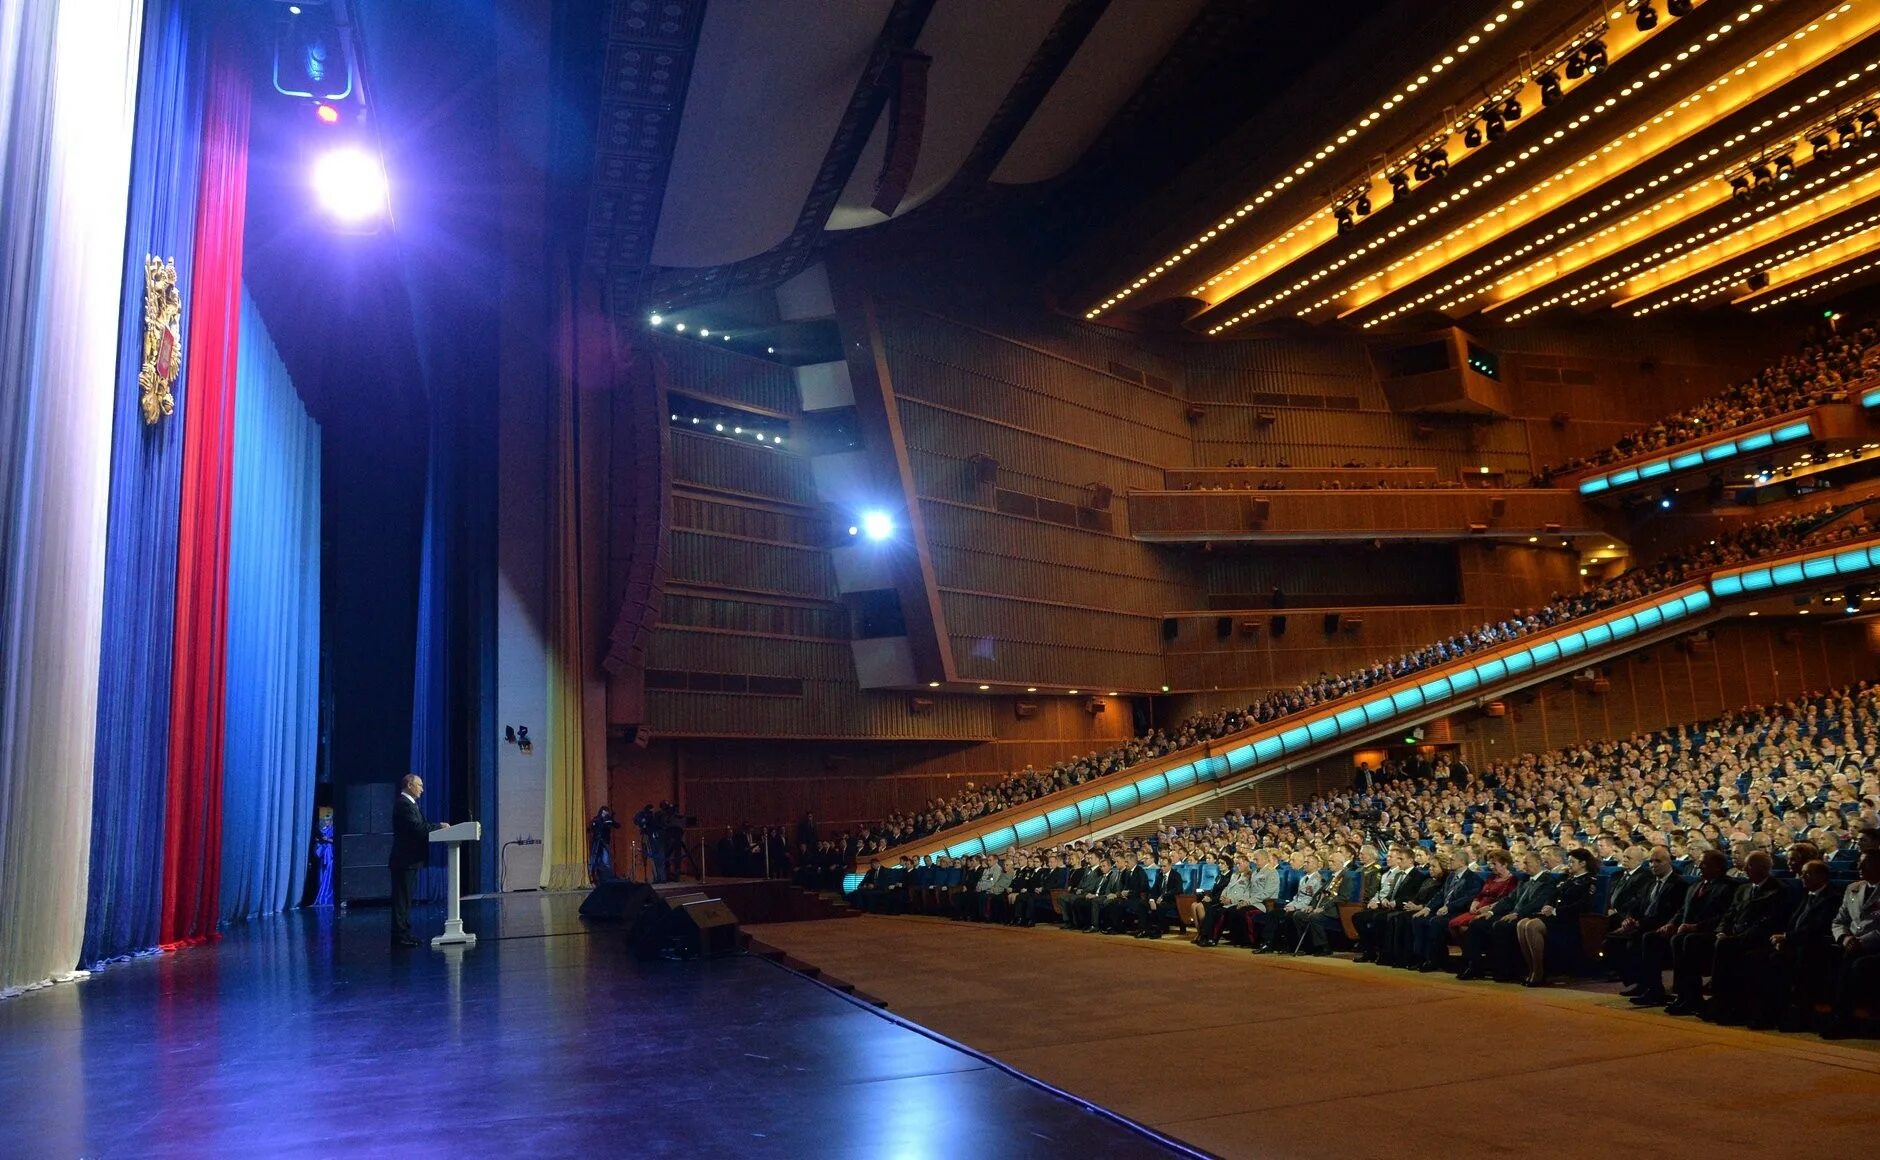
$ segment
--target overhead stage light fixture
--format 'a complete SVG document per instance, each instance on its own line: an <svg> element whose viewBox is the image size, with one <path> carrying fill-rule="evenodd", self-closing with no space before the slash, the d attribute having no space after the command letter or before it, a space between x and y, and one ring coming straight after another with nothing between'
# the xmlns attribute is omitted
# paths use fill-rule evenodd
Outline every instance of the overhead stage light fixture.
<svg viewBox="0 0 1880 1160"><path fill-rule="evenodd" d="M1565 74L1567 79L1576 80L1580 79L1587 73L1585 58L1581 53L1576 51L1568 56L1565 67Z"/></svg>
<svg viewBox="0 0 1880 1160"><path fill-rule="evenodd" d="M892 518L887 512L879 510L870 510L861 513L859 523L861 533L869 539L875 541L885 541L893 535L895 526Z"/></svg>
<svg viewBox="0 0 1880 1160"><path fill-rule="evenodd" d="M1524 109L1517 97L1510 96L1502 104L1501 113L1504 120L1511 123L1519 120L1524 114Z"/></svg>
<svg viewBox="0 0 1880 1160"><path fill-rule="evenodd" d="M1401 200L1407 197L1411 193L1410 175L1401 170L1390 175L1389 180L1393 193L1393 200Z"/></svg>
<svg viewBox="0 0 1880 1160"><path fill-rule="evenodd" d="M1640 4L1636 12L1635 22L1637 30L1641 32L1647 32L1655 28L1658 22L1658 15L1651 1L1647 0Z"/></svg>
<svg viewBox="0 0 1880 1160"><path fill-rule="evenodd" d="M1599 72L1604 70L1608 65L1607 45L1601 40L1595 40L1588 44L1585 50L1585 70L1588 75L1595 75Z"/></svg>
<svg viewBox="0 0 1880 1160"><path fill-rule="evenodd" d="M1559 101L1563 96L1559 73L1550 70L1539 75L1538 81L1543 106L1551 106Z"/></svg>
<svg viewBox="0 0 1880 1160"><path fill-rule="evenodd" d="M1372 203L1367 193L1361 193L1352 205L1358 217L1368 216L1372 211Z"/></svg>
<svg viewBox="0 0 1880 1160"><path fill-rule="evenodd" d="M1747 177L1740 174L1730 179L1730 185L1732 197L1740 201L1747 201L1752 197L1753 193L1752 185Z"/></svg>
<svg viewBox="0 0 1880 1160"><path fill-rule="evenodd" d="M1484 141L1482 130L1477 122L1471 121L1464 133L1464 142L1465 146L1472 149L1481 147Z"/></svg>
<svg viewBox="0 0 1880 1160"><path fill-rule="evenodd" d="M1340 235L1349 233L1355 229L1355 222L1350 210L1341 205L1334 210L1337 230Z"/></svg>
<svg viewBox="0 0 1880 1160"><path fill-rule="evenodd" d="M1667 0L1667 13L1674 18L1681 18L1690 14L1694 9L1694 0Z"/></svg>
<svg viewBox="0 0 1880 1160"><path fill-rule="evenodd" d="M1785 182L1791 179L1793 175L1793 161L1790 155L1785 153L1777 156L1774 160L1774 176L1777 181Z"/></svg>
<svg viewBox="0 0 1880 1160"><path fill-rule="evenodd" d="M313 162L312 185L316 200L328 214L345 225L357 227L371 224L386 214L388 203L387 179L379 159L365 149L357 146L341 146L323 153Z"/></svg>

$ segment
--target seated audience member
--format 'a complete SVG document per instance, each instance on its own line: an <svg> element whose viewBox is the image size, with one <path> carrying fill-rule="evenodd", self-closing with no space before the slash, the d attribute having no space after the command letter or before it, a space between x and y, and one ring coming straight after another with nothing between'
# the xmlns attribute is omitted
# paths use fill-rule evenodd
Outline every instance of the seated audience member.
<svg viewBox="0 0 1880 1160"><path fill-rule="evenodd" d="M1003 921L1007 896L1015 875L1007 858L994 858L988 872L981 876L976 886L976 900L975 911L970 917L979 921L992 922Z"/></svg>
<svg viewBox="0 0 1880 1160"><path fill-rule="evenodd" d="M1123 891L1128 873L1121 860L1103 859L1106 872L1098 886L1096 894L1087 904L1086 908L1091 920L1088 930L1093 933L1108 933L1111 929L1105 923L1114 916L1116 904Z"/></svg>
<svg viewBox="0 0 1880 1160"><path fill-rule="evenodd" d="M1387 852L1387 870L1381 875L1379 889L1363 909L1352 917L1353 926L1358 932L1359 962L1377 962L1382 952L1382 941L1387 929L1386 919L1399 907L1398 895L1406 890L1411 875L1409 854L1401 847L1392 845Z"/></svg>
<svg viewBox="0 0 1880 1160"><path fill-rule="evenodd" d="M1139 904L1140 909L1134 917L1137 938L1158 939L1163 937L1169 926L1180 924L1179 898L1185 891L1182 876L1176 872L1168 858L1164 856L1157 866L1154 884Z"/></svg>
<svg viewBox="0 0 1880 1160"><path fill-rule="evenodd" d="M1644 938L1641 959L1645 988L1630 1001L1641 1006L1675 1005L1678 999L1688 1000L1678 1013L1693 1013L1701 996L1702 980L1709 971L1717 928L1733 902L1738 883L1728 876L1729 859L1717 849L1705 849L1700 857L1698 881L1686 891L1683 904L1676 918ZM1668 999L1662 987L1663 969L1672 968L1674 999Z"/></svg>
<svg viewBox="0 0 1880 1160"><path fill-rule="evenodd" d="M1625 986L1621 993L1628 997L1662 991L1662 981L1655 987L1647 987L1642 956L1644 939L1675 919L1683 905L1687 881L1676 874L1669 846L1657 845L1652 848L1646 863L1651 882L1642 892L1633 896L1617 925L1609 930L1604 945L1607 960Z"/></svg>
<svg viewBox="0 0 1880 1160"><path fill-rule="evenodd" d="M1513 855L1507 850L1497 847L1488 851L1484 859L1487 869L1486 877L1467 910L1451 918L1448 923L1448 939L1461 951L1466 951L1468 930L1477 920L1491 917L1494 906L1511 895L1519 884L1515 869ZM1459 970L1466 970L1466 962Z"/></svg>
<svg viewBox="0 0 1880 1160"><path fill-rule="evenodd" d="M1070 876L1069 885L1064 894L1055 902L1062 926L1068 929L1079 926L1079 916L1084 903L1095 896L1103 877L1104 871L1095 855L1086 855L1082 868Z"/></svg>
<svg viewBox="0 0 1880 1160"><path fill-rule="evenodd" d="M1434 898L1442 888L1449 870L1443 861L1420 847L1411 853L1416 867L1412 874L1410 895L1403 897L1397 909L1388 917L1379 964L1413 970L1416 965L1411 956L1411 922L1429 914Z"/></svg>
<svg viewBox="0 0 1880 1160"><path fill-rule="evenodd" d="M1516 937L1526 968L1524 985L1534 987L1544 985L1549 942L1562 949L1577 949L1579 945L1579 919L1592 905L1598 881L1597 860L1590 851L1580 847L1565 856L1566 872L1557 878L1553 898L1533 917L1518 919L1516 926Z"/></svg>
<svg viewBox="0 0 1880 1160"><path fill-rule="evenodd" d="M1280 909L1281 879L1278 854L1271 849L1255 850L1249 861L1251 866L1249 893L1250 905L1245 914L1246 932L1250 946L1256 954L1277 946L1282 935Z"/></svg>
<svg viewBox="0 0 1880 1160"><path fill-rule="evenodd" d="M1251 868L1248 859L1242 857L1235 862L1232 875L1213 903L1207 907L1204 916L1197 921L1197 945L1207 947L1217 945L1220 935L1228 923L1244 924L1246 911L1253 905L1251 889Z"/></svg>
<svg viewBox="0 0 1880 1160"><path fill-rule="evenodd" d="M1753 969L1742 978L1740 996L1716 994L1718 1002L1739 1006L1746 1012L1745 1021L1751 1029L1764 1030L1779 1026L1787 1030L1800 1030L1814 1022L1817 1003L1825 1002L1830 994L1833 944L1832 925L1841 900L1825 861L1815 859L1802 866L1799 877L1801 891L1783 929L1769 936L1768 953L1748 960Z"/></svg>
<svg viewBox="0 0 1880 1160"><path fill-rule="evenodd" d="M1707 1001L1700 993L1692 1004L1697 1014L1716 1022L1739 1025L1748 1019L1744 990L1749 977L1760 965L1760 958L1769 952L1771 937L1785 929L1794 900L1790 890L1772 876L1773 860L1767 850L1753 850L1744 861L1745 882L1739 886L1730 909L1719 925L1712 953L1712 997Z"/></svg>
<svg viewBox="0 0 1880 1160"><path fill-rule="evenodd" d="M1146 848L1138 852L1134 865L1123 872L1118 892L1104 904L1103 927L1108 930L1121 932L1129 929L1144 908L1151 892L1151 854Z"/></svg>
<svg viewBox="0 0 1880 1160"><path fill-rule="evenodd" d="M1531 850L1522 857L1521 868L1526 877L1505 900L1505 909L1498 905L1489 921L1479 920L1469 928L1470 946L1477 969L1477 976L1484 973L1499 981L1514 982L1520 977L1522 957L1519 950L1518 924L1525 919L1539 917L1543 907L1550 905L1553 900L1558 882L1557 876L1547 873L1542 856ZM1471 956L1465 952L1465 961Z"/></svg>
<svg viewBox="0 0 1880 1160"><path fill-rule="evenodd" d="M1431 900L1426 912L1410 919L1411 928L1410 965L1423 972L1438 971L1446 966L1450 922L1471 912L1472 904L1484 886L1481 876L1469 868L1469 855L1466 848L1455 847L1448 853L1447 872L1441 888Z"/></svg>
<svg viewBox="0 0 1880 1160"><path fill-rule="evenodd" d="M1191 916L1197 931L1197 943L1201 941L1199 936L1208 911L1215 906L1220 892L1231 880L1233 875L1231 866L1224 860L1217 862L1204 862L1198 870ZM1213 871L1211 880L1208 872Z"/></svg>
<svg viewBox="0 0 1880 1160"><path fill-rule="evenodd" d="M1649 888L1654 879L1648 860L1649 850L1644 846L1635 844L1623 848L1618 853L1609 885L1606 913L1606 930L1609 935L1615 931L1630 912L1635 898Z"/></svg>
<svg viewBox="0 0 1880 1160"><path fill-rule="evenodd" d="M1265 949L1282 953L1304 952L1315 934L1319 940L1312 943L1312 953L1323 953L1323 934L1319 924L1326 905L1335 905L1336 895L1321 873L1320 861L1315 854L1308 852L1301 856L1299 866L1300 877L1293 896L1278 909L1277 921L1269 924L1274 933L1274 940Z"/></svg>
<svg viewBox="0 0 1880 1160"><path fill-rule="evenodd" d="M1830 930L1841 955L1833 1014L1820 1029L1825 1038L1840 1038L1858 1031L1856 1021L1859 1009L1865 1005L1872 1022L1877 1000L1875 988L1880 987L1880 850L1865 850L1858 864L1859 879L1847 888Z"/></svg>
<svg viewBox="0 0 1880 1160"><path fill-rule="evenodd" d="M1041 920L1049 921L1057 917L1056 900L1069 890L1074 871L1068 859L1051 852L1046 858L1044 871L1031 895L1029 907L1020 925L1032 926Z"/></svg>

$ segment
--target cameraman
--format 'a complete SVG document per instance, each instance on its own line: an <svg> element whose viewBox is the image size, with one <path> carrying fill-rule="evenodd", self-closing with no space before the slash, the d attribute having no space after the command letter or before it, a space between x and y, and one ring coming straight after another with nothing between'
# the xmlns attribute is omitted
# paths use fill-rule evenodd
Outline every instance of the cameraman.
<svg viewBox="0 0 1880 1160"><path fill-rule="evenodd" d="M603 804L588 825L590 844L590 855L588 866L590 882L594 884L615 878L611 850L612 831L620 827L609 805Z"/></svg>
<svg viewBox="0 0 1880 1160"><path fill-rule="evenodd" d="M649 865L652 882L659 883L667 881L665 860L663 856L663 828L660 817L650 802L634 815L634 823L641 834L644 844L644 855Z"/></svg>

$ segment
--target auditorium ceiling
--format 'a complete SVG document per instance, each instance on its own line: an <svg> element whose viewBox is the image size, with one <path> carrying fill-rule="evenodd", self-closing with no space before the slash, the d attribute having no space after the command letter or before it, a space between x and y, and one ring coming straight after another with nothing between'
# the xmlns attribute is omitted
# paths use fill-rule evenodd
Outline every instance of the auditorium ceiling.
<svg viewBox="0 0 1880 1160"><path fill-rule="evenodd" d="M1103 265L1090 260L1069 304L1092 321L1155 313L1202 336L1230 337L1272 320L1338 321L1365 330L1484 318L1511 322L1558 309L1639 317L1679 307L1731 306L1751 313L1809 298L1868 274L1880 240L1880 4L1867 0L1613 0L1601 7L1548 0L1504 0L1470 20L1457 5L1450 40L1409 69L1325 92L1287 135L1269 119L1273 150L1233 179L1203 170L1181 182L1184 212L1133 223L1143 240Z"/></svg>
<svg viewBox="0 0 1880 1160"><path fill-rule="evenodd" d="M780 283L846 237L969 226L993 207L1018 224L1052 302L1093 322L1183 328L1196 337L1236 337L1277 322L1333 323L1373 333L1571 311L1635 318L1670 310L1725 307L1756 313L1880 279L1880 3L1866 0L1490 0L1366 0L1308 7L1255 0L821 0L813 5L737 0L613 0L607 29L586 255L622 304L670 310Z"/></svg>

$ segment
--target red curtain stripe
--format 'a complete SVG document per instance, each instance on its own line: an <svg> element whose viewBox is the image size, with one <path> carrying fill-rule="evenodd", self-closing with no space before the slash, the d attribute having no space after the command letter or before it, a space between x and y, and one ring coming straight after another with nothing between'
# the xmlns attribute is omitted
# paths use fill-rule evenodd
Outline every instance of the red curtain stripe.
<svg viewBox="0 0 1880 1160"><path fill-rule="evenodd" d="M233 64L227 52L218 50L211 68L204 120L192 285L188 288L190 348L186 353L187 384L177 573L175 579L176 608L161 936L165 947L193 944L214 936L219 913L223 793L230 508L248 146L250 81Z"/></svg>

